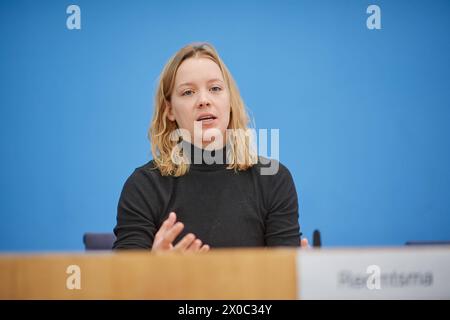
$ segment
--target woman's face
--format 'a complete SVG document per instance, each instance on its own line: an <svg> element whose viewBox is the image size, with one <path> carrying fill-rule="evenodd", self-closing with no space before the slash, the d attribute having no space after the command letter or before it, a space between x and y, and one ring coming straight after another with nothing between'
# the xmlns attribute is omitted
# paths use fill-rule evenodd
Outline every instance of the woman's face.
<svg viewBox="0 0 450 320"><path fill-rule="evenodd" d="M222 73L218 65L210 59L206 58L187 58L179 67L176 74L174 89L171 95L171 100L168 106L168 119L172 121L177 121L178 127L188 131L190 135L189 140L197 145L201 142L201 147L207 146L211 141L214 135L214 148L218 148L223 146L226 140L225 133L229 123L230 117L230 98L229 91L224 81ZM221 133L222 142L218 138Z"/></svg>

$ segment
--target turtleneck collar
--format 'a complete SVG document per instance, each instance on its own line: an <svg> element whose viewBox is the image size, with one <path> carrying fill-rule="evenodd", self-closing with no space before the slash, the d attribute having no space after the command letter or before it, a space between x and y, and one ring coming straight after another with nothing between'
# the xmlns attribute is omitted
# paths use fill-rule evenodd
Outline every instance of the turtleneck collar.
<svg viewBox="0 0 450 320"><path fill-rule="evenodd" d="M190 167L194 169L211 170L215 169L224 168L228 167L227 160L227 149L226 145L219 149L211 150L207 150L199 147L187 141L182 140L183 150L187 156L190 161Z"/></svg>

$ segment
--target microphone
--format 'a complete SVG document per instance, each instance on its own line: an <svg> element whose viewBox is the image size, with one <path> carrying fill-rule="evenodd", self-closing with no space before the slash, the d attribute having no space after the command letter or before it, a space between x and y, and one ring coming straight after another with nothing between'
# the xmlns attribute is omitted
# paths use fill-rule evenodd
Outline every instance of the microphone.
<svg viewBox="0 0 450 320"><path fill-rule="evenodd" d="M321 235L319 230L317 228L315 231L314 229L313 236L313 247L318 248L322 247L321 246Z"/></svg>

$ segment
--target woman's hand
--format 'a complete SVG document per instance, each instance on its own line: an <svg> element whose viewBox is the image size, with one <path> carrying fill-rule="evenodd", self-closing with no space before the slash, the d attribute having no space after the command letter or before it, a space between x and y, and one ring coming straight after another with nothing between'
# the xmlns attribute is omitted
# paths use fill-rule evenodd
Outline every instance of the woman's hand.
<svg viewBox="0 0 450 320"><path fill-rule="evenodd" d="M302 238L300 242L300 247L302 248L306 248L304 249L310 248L309 243L307 238Z"/></svg>
<svg viewBox="0 0 450 320"><path fill-rule="evenodd" d="M207 245L203 245L201 240L196 238L194 234L190 233L185 236L174 246L173 243L178 235L180 234L184 227L183 223L179 222L176 222L176 214L173 212L171 212L158 231L155 235L152 250L157 251L162 251L173 250L183 252L206 252L211 248Z"/></svg>

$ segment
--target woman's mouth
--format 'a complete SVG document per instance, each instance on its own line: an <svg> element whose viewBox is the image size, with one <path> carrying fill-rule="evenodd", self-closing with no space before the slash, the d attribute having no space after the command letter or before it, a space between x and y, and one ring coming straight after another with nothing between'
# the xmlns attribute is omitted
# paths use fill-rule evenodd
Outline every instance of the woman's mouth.
<svg viewBox="0 0 450 320"><path fill-rule="evenodd" d="M213 116L204 116L197 119L197 121L202 123L202 126L209 126L213 124L214 124L217 119L217 117Z"/></svg>

